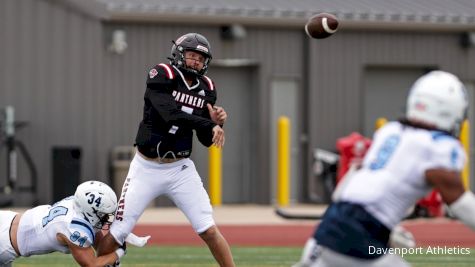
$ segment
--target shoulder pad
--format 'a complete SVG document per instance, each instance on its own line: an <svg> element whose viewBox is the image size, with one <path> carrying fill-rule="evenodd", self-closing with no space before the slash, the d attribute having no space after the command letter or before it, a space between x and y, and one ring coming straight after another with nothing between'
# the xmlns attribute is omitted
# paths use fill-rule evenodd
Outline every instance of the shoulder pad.
<svg viewBox="0 0 475 267"><path fill-rule="evenodd" d="M66 233L64 233L69 240L71 242L80 247L90 247L94 243L95 233L93 227L86 221L82 219L73 218Z"/></svg>
<svg viewBox="0 0 475 267"><path fill-rule="evenodd" d="M207 76L204 75L202 76L204 80L205 80L208 87L211 91L213 91L215 87L214 84L214 82Z"/></svg>
<svg viewBox="0 0 475 267"><path fill-rule="evenodd" d="M462 147L458 140L449 136L440 137L433 140L431 146L433 155L431 159L432 162L435 166L450 169L457 171L462 171L466 160L465 152Z"/></svg>

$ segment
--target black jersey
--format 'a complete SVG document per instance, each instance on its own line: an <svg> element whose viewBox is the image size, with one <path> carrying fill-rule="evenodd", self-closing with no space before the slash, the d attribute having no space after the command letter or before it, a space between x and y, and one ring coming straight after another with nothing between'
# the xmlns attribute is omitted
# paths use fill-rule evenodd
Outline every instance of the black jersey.
<svg viewBox="0 0 475 267"><path fill-rule="evenodd" d="M186 82L182 72L176 67L163 63L157 65L149 71L147 82L147 86L144 98L143 120L141 121L136 138L135 143L141 153L148 157L155 158L158 156L168 158L172 158L189 157L192 150L193 130L195 130L198 138L201 143L207 147L212 144L212 128L217 125L211 120L207 106L208 103L214 105L216 101L216 90L213 81L205 76L197 77L191 88Z"/></svg>

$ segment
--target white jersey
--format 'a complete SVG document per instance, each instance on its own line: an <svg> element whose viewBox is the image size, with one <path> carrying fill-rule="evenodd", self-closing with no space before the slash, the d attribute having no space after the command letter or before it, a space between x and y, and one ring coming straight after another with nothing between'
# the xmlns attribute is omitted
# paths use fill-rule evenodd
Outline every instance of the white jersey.
<svg viewBox="0 0 475 267"><path fill-rule="evenodd" d="M437 131L432 131L406 126L398 122L391 122L375 133L373 142L365 157L361 168L352 174L347 175L341 189L340 201L345 201L360 204L371 214L387 227L391 229L395 226L406 216L408 209L431 190L431 186L425 181L425 171L429 169L440 168L457 171L461 171L464 166L466 156L460 142L450 135Z"/></svg>
<svg viewBox="0 0 475 267"><path fill-rule="evenodd" d="M74 208L74 197L68 197L52 205L44 205L36 207L26 211L22 216L19 225L17 236L19 251L22 256L38 255L57 251L64 253L70 253L69 248L58 241L56 235L60 233L67 237L73 243L81 247L88 247L92 245L94 241L95 233L94 229L89 222L84 219L83 215L77 212Z"/></svg>

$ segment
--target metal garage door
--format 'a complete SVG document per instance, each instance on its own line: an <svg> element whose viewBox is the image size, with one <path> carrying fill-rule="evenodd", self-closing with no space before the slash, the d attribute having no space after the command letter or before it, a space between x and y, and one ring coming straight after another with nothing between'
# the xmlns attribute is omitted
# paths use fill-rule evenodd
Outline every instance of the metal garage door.
<svg viewBox="0 0 475 267"><path fill-rule="evenodd" d="M251 200L252 187L257 181L252 178L251 164L254 153L251 146L251 136L257 133L252 127L252 108L251 102L253 68L249 67L218 67L214 66L208 73L215 83L217 88L218 98L217 105L223 106L228 114L228 120L224 126L226 137L226 141L223 151L222 168L223 172L222 189L222 199L223 203L245 203ZM201 145L195 137L192 157L201 176L206 188L208 187L208 149Z"/></svg>
<svg viewBox="0 0 475 267"><path fill-rule="evenodd" d="M394 120L400 118L404 115L406 98L409 89L415 80L420 76L426 72L424 68L404 68L368 68L365 73L364 79L364 135L368 137L372 137L375 127L375 122L377 118L384 117L390 120Z"/></svg>

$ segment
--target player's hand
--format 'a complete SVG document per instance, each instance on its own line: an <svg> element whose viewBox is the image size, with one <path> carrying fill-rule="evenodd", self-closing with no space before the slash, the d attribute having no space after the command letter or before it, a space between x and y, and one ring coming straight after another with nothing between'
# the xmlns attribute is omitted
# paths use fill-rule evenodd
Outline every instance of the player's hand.
<svg viewBox="0 0 475 267"><path fill-rule="evenodd" d="M212 128L213 133L213 137L212 140L213 144L219 148L220 147L224 146L225 140L225 134L223 129L218 125L217 125Z"/></svg>
<svg viewBox="0 0 475 267"><path fill-rule="evenodd" d="M121 266L121 262L120 261L123 256L127 253L126 246L126 242L125 242L118 248L117 248L115 252L117 256L117 260L112 264L107 265L104 267L119 267Z"/></svg>
<svg viewBox="0 0 475 267"><path fill-rule="evenodd" d="M207 106L210 116L213 122L217 123L215 124L223 125L227 118L227 114L223 107L218 106L214 106L214 107L210 104L208 102Z"/></svg>

